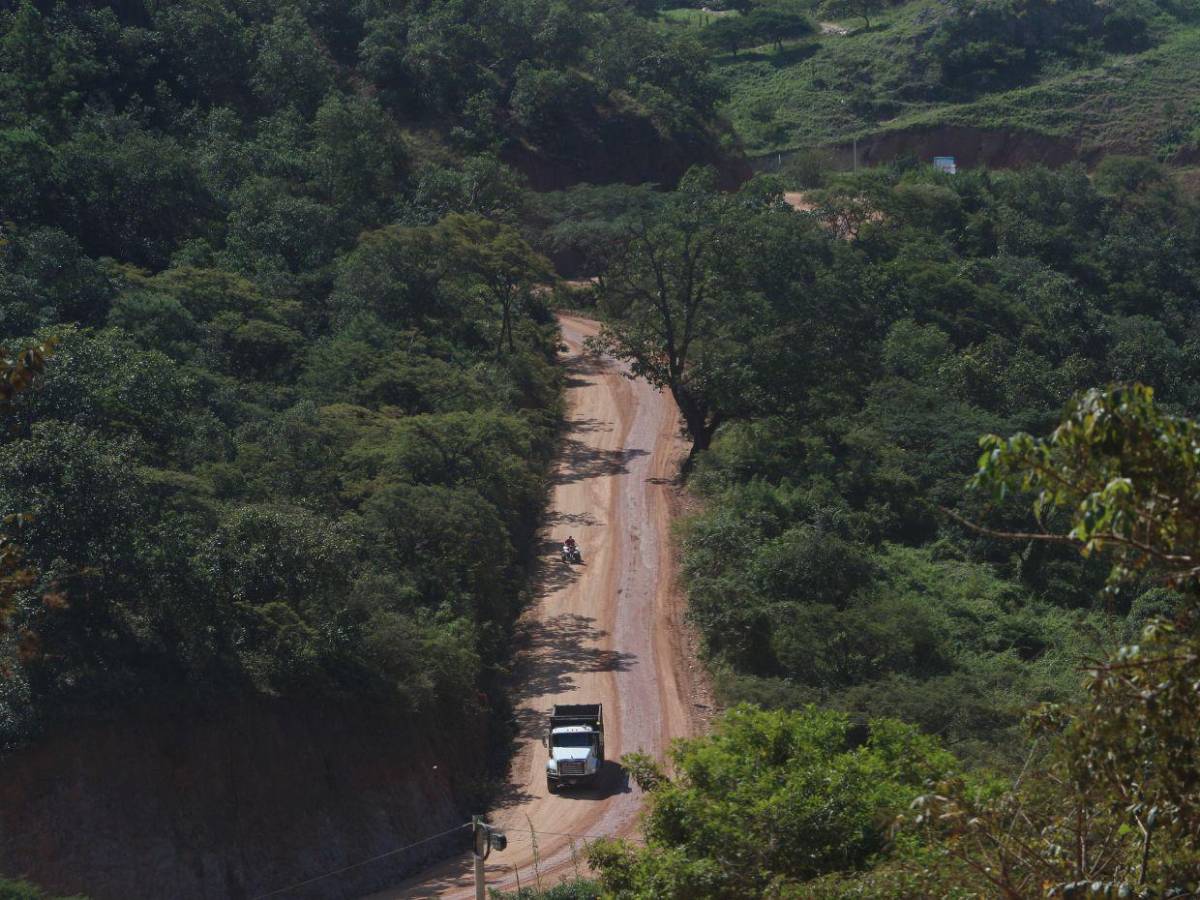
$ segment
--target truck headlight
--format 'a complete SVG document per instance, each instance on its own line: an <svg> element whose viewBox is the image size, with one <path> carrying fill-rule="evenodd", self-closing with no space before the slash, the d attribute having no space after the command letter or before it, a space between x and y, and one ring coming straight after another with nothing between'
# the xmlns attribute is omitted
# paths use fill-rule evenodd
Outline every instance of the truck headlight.
<svg viewBox="0 0 1200 900"><path fill-rule="evenodd" d="M548 772L557 772L557 763L554 759L549 759L546 764L546 768Z"/></svg>

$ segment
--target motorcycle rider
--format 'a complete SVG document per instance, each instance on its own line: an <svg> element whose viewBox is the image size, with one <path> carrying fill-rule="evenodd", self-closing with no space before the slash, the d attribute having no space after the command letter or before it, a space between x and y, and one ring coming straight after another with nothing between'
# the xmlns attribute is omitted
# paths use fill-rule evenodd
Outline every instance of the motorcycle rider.
<svg viewBox="0 0 1200 900"><path fill-rule="evenodd" d="M577 552L576 542L573 536L569 536L565 542L565 546L570 553L573 554Z"/></svg>

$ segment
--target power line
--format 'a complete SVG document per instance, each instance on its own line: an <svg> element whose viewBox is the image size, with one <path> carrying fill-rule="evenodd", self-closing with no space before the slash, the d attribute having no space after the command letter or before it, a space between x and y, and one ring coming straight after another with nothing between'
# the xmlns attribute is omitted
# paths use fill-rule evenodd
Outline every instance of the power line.
<svg viewBox="0 0 1200 900"><path fill-rule="evenodd" d="M472 827L471 823L466 823L413 843L361 861L270 892L257 895L253 900L262 900L306 886L316 882L401 853L421 845L438 839L464 829Z"/></svg>

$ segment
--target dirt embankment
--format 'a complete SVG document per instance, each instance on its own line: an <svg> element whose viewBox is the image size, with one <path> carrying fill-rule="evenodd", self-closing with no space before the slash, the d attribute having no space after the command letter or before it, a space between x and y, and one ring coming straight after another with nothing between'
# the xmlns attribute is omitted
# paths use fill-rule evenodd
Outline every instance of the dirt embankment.
<svg viewBox="0 0 1200 900"><path fill-rule="evenodd" d="M552 131L511 140L502 151L503 160L524 174L535 191L561 190L580 183L601 184L623 183L630 184L656 183L664 187L673 187L692 165L710 165L717 169L723 187L734 188L753 173L741 154L730 154L721 148L718 135L701 126L686 134L667 134L646 115L635 109L601 105L579 111Z"/></svg>
<svg viewBox="0 0 1200 900"><path fill-rule="evenodd" d="M945 125L919 127L882 132L859 139L857 143L857 160L859 167L886 164L906 155L931 163L935 156L953 156L959 169L985 166L991 168L1014 168L1039 164L1056 167L1078 160L1092 166L1100 157L1096 151L1083 151L1077 141L1028 131ZM855 143L847 142L823 148L832 154L836 167L849 170L854 165ZM795 152L758 157L751 162L757 171L772 171Z"/></svg>
<svg viewBox="0 0 1200 900"><path fill-rule="evenodd" d="M1012 168L1036 164L1059 166L1080 158L1080 149L1077 142L1069 139L1052 137L1034 132L1014 130L992 130L961 126L942 126L933 128L881 133L859 141L857 146L860 165L875 165L910 154L922 160L932 161L935 156L953 156L960 167ZM853 165L853 143L840 145L834 149L843 165Z"/></svg>
<svg viewBox="0 0 1200 900"><path fill-rule="evenodd" d="M0 761L0 873L26 877L56 893L83 893L95 900L150 898L251 898L396 849L470 818L462 798L477 786L481 735L436 744L425 729L387 721L377 710L264 704L207 714L196 710L150 711L110 724L92 724L47 738ZM286 893L288 899L360 897L463 845L464 836L455 835Z"/></svg>

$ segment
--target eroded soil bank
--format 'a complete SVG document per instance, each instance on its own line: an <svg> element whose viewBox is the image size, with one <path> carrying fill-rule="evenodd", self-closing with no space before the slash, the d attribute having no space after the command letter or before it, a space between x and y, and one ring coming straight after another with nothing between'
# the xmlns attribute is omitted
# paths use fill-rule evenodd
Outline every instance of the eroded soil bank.
<svg viewBox="0 0 1200 900"><path fill-rule="evenodd" d="M208 712L199 709L145 710L112 723L91 723L49 736L0 760L0 873L27 877L53 893L83 893L92 898L250 898L402 846L463 822L469 815L464 803L481 778L478 735L435 744L428 729L387 719L377 708L264 703ZM290 897L334 898L360 896L457 849L463 839L457 834L286 894Z"/></svg>
<svg viewBox="0 0 1200 900"><path fill-rule="evenodd" d="M1082 152L1078 141L1028 131L989 129L966 126L943 125L919 127L882 132L859 139L856 148L852 141L823 148L832 155L836 166L842 169L853 168L855 149L859 166L881 165L911 155L922 161L931 162L935 156L954 156L959 168L1014 168L1040 164L1054 167L1078 160L1090 165L1100 160L1095 152ZM770 154L751 160L756 171L772 171L799 150L778 154Z"/></svg>

